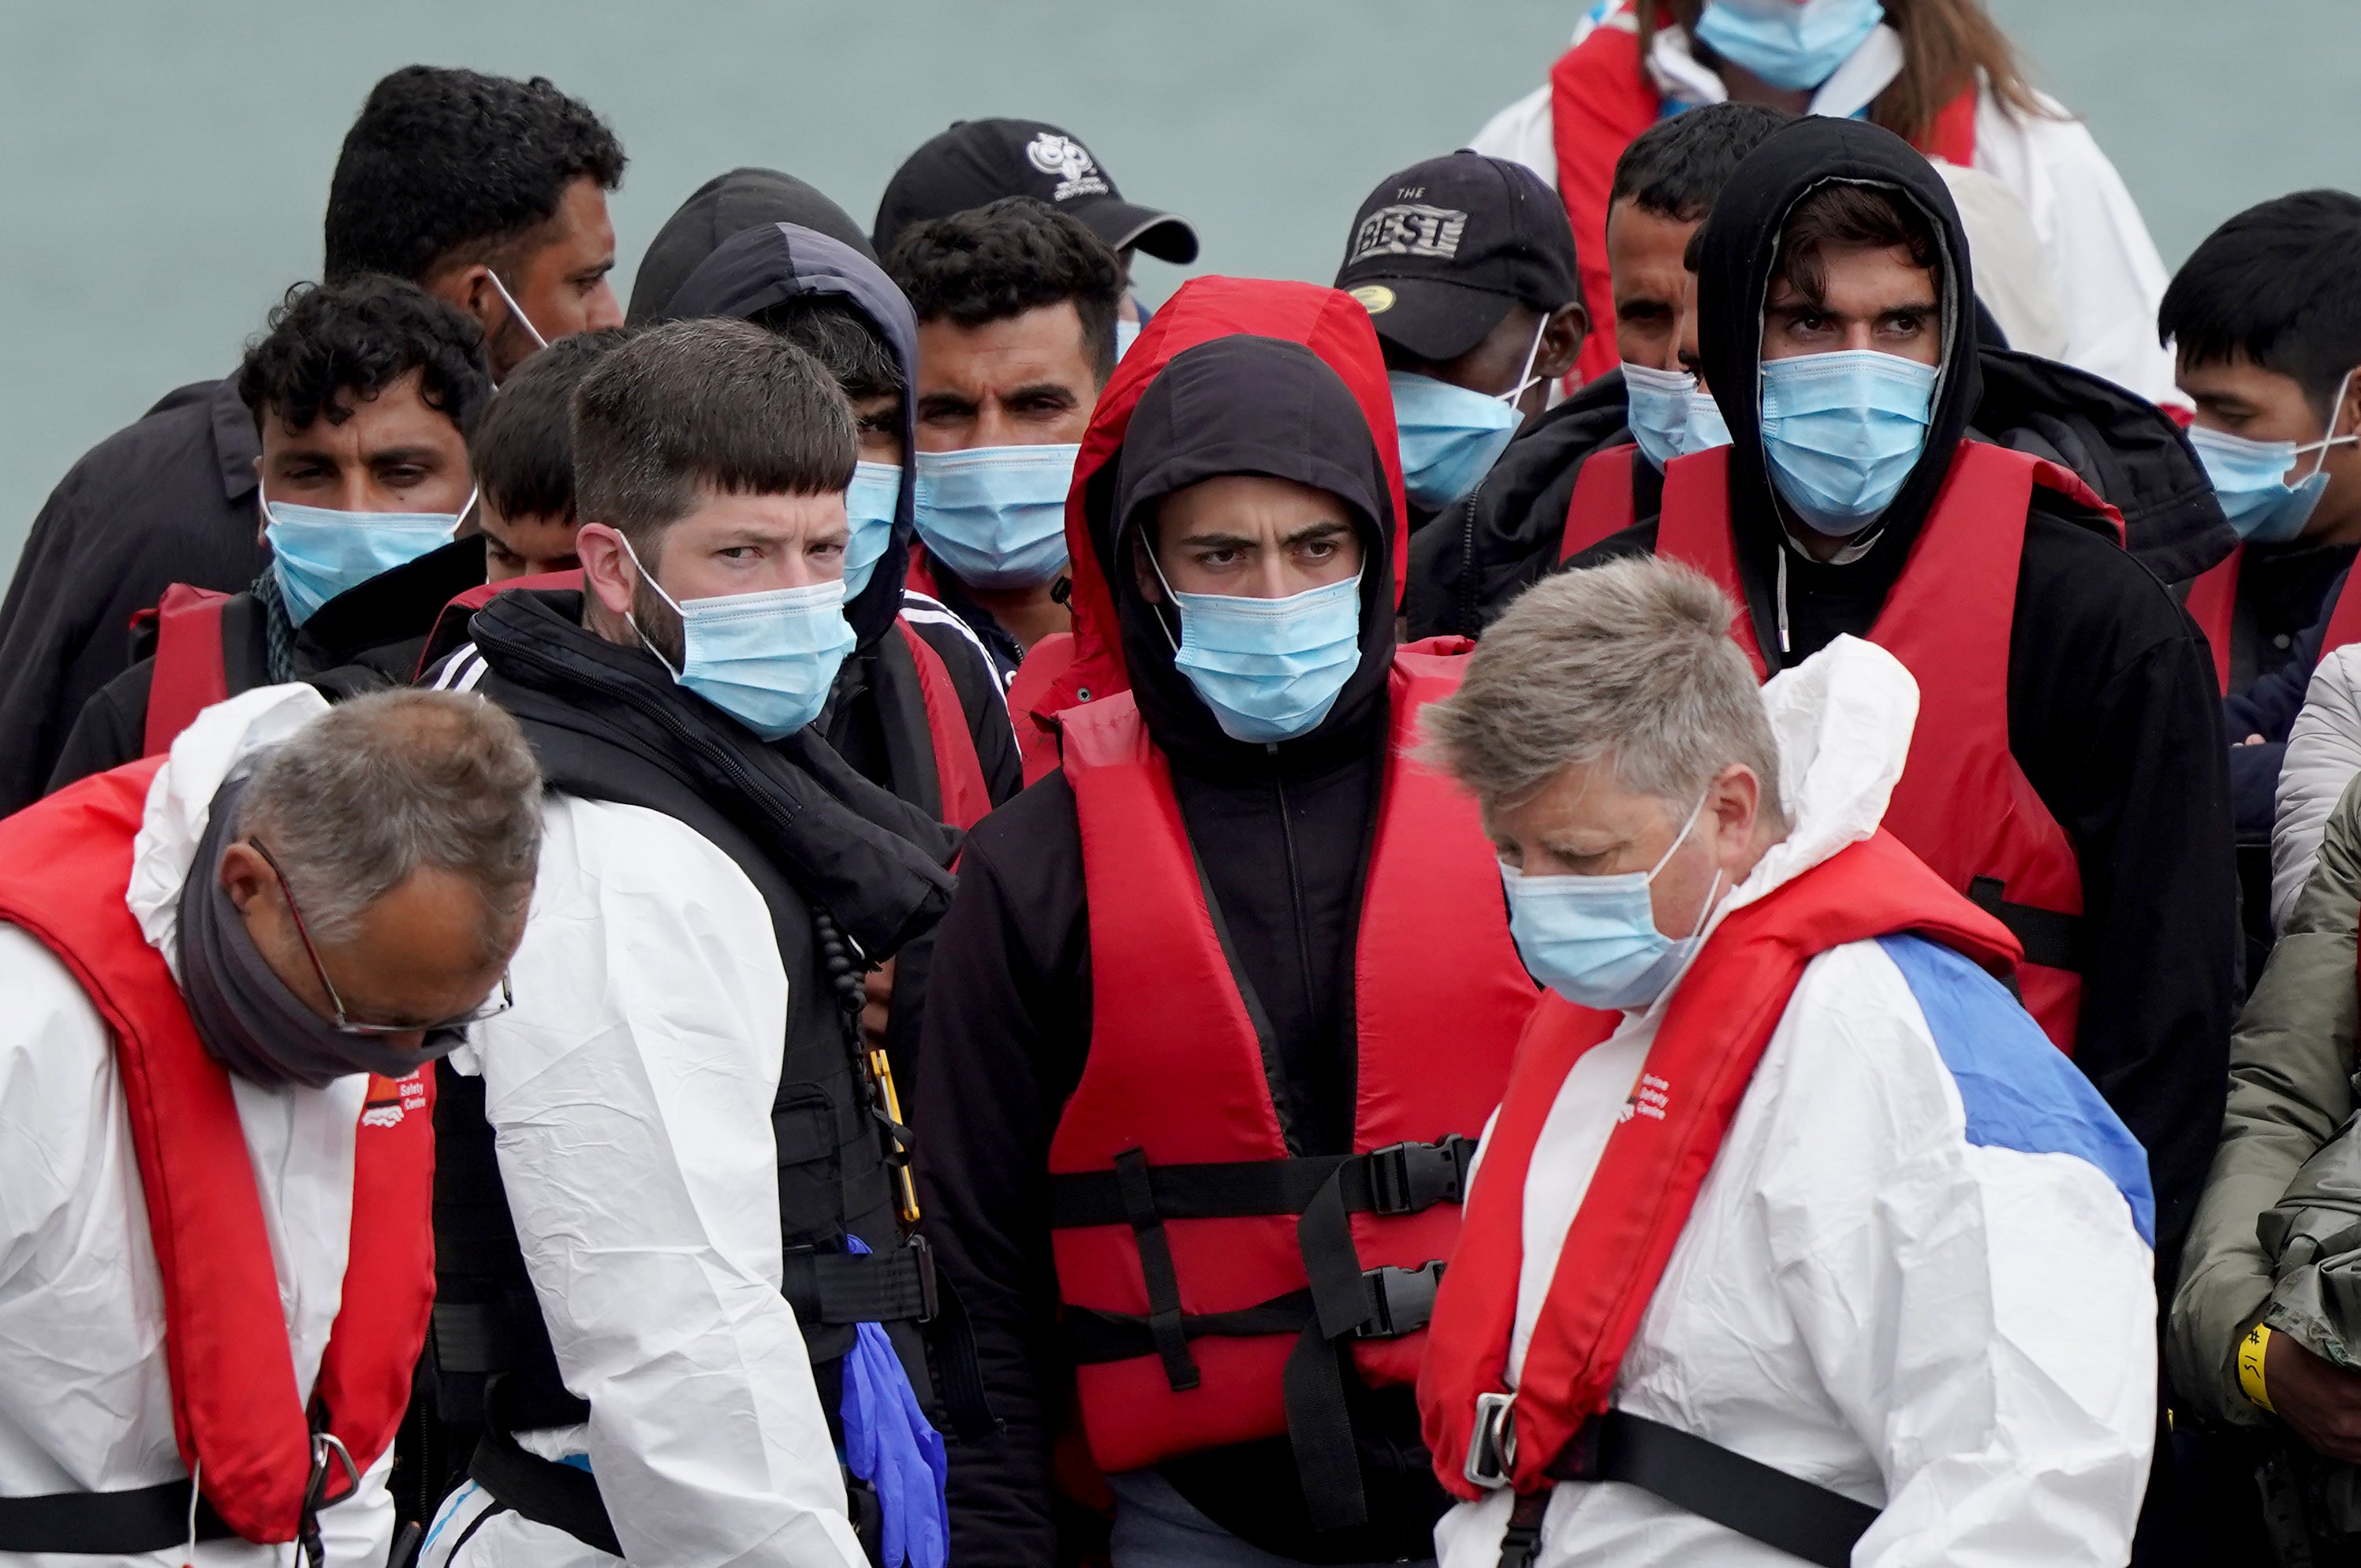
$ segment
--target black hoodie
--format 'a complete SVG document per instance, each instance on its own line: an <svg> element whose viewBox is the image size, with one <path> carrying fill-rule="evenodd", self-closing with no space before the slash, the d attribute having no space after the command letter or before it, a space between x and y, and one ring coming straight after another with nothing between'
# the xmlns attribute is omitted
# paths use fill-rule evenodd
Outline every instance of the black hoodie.
<svg viewBox="0 0 2361 1568"><path fill-rule="evenodd" d="M1022 785L1021 762L1003 696L988 656L961 622L933 600L905 590L916 495L913 384L916 362L916 323L905 298L865 251L813 228L788 223L763 223L724 237L682 282L663 313L664 319L717 315L750 321L789 298L838 297L854 305L895 355L904 378L900 414L903 463L892 542L846 612L858 638L818 725L829 745L866 777L939 816L941 798L914 656L894 626L904 616L950 672L993 803L1010 799ZM889 1036L894 1065L905 1095L914 1087L931 942L921 938L897 959Z"/></svg>
<svg viewBox="0 0 2361 1568"><path fill-rule="evenodd" d="M1952 303L1971 297L1965 237L1945 182L1898 137L1862 123L1811 117L1779 130L1741 166L1705 226L1699 276L1700 356L1733 438L1729 479L1735 548L1754 634L1772 670L1799 663L1840 633L1866 635L1901 572L1985 386L1985 365ZM2166 1291L2217 1139L2225 1091L2227 1037L2238 994L2236 894L2222 732L2209 650L2163 586L2113 542L2103 521L2054 492L2037 488L2023 546L2006 686L2011 753L2077 850L2084 897L2085 959L2076 1060L2148 1152L2157 1201L2159 1288ZM1787 213L1814 188L1841 179L1896 190L1933 221L1944 252L1945 351L1926 452L1881 520L1867 553L1850 565L1814 562L1788 545L1767 474L1757 414L1763 306ZM1785 552L1790 651L1778 648L1777 565Z"/></svg>
<svg viewBox="0 0 2361 1568"><path fill-rule="evenodd" d="M1275 1041L1274 1089L1292 1139L1306 1153L1345 1151L1351 1141L1350 972L1388 720L1386 681L1394 644L1390 506L1384 469L1357 404L1334 372L1302 345L1236 335L1212 340L1176 356L1137 403L1121 454L1085 495L1097 564L1114 592L1132 689L1149 734L1170 762L1175 791L1207 884ZM1090 1049L1093 990L1083 869L1073 795L1062 773L1050 774L975 830L962 858L960 891L939 935L919 1106L921 1196L939 1258L969 1305L992 1406L1007 1428L995 1442L954 1449L951 1485L954 1560L971 1568L1054 1560L1048 1445L1059 1423L1070 1366L1059 1344L1045 1182L1049 1143ZM1361 660L1326 719L1301 738L1268 746L1230 740L1175 663L1167 626L1137 588L1132 522L1152 521L1154 500L1205 477L1239 472L1289 477L1340 496L1359 518L1364 536ZM1305 1561L1353 1563L1427 1557L1444 1497L1432 1478L1409 1391L1353 1390L1371 1525L1314 1537L1284 1437L1183 1457L1160 1471L1202 1513L1265 1550Z"/></svg>

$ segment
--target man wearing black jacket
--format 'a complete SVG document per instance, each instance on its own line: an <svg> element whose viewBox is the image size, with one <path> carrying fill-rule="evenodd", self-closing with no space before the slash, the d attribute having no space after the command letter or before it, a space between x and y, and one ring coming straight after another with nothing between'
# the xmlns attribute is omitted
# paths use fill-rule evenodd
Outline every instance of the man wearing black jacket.
<svg viewBox="0 0 2361 1568"><path fill-rule="evenodd" d="M423 641L445 602L485 578L482 541L455 538L474 495L466 440L493 396L478 325L464 313L411 284L378 274L300 291L273 314L270 331L249 350L234 383L259 444L258 503L272 556L253 586L218 607L218 627L196 621L183 633L171 606L149 652L93 696L72 725L48 785L52 790L144 755L170 738L150 721L152 706L172 704L193 663L218 663L222 696L278 681L308 680L334 698L411 682Z"/></svg>
<svg viewBox="0 0 2361 1568"><path fill-rule="evenodd" d="M952 1447L953 1560L972 1568L1054 1560L1050 1445L1070 1400L1115 1495L1114 1560L1353 1563L1426 1559L1441 1507L1409 1396L1425 1311L1418 1296L1455 1225L1453 1131L1481 1126L1534 992L1506 944L1496 866L1463 797L1433 795L1400 762L1422 694L1456 683L1455 660L1395 652L1393 618L1399 488L1369 432L1384 429L1388 387L1367 321L1345 296L1290 285L1206 280L1183 288L1134 351L1163 367L1095 422L1120 452L1081 479L1090 521L1073 539L1077 628L1117 649L1130 685L1064 712L1064 762L973 835L938 945L927 1026L920 1190L944 1270L967 1305L999 1434ZM1336 1254L1315 1256L1372 1168L1399 1158L1409 1175L1394 1223L1364 1213ZM1139 1179L1136 1211L1114 1200L1128 1171ZM1348 1194L1326 1222L1314 1189ZM1401 899L1402 875L1435 881Z"/></svg>
<svg viewBox="0 0 2361 1568"><path fill-rule="evenodd" d="M1612 542L1600 552L1671 545L1677 510L1685 559L1718 536L1698 520L1727 515L1719 538L1747 610L1741 640L1771 672L1793 666L1840 633L1872 637L1887 645L1951 634L1952 615L1982 610L1965 582L1929 607L1911 569L1949 531L1957 505L1937 505L1949 476L1983 446L1969 434L1985 372L1961 307L1971 298L1964 236L1944 184L1927 161L1889 132L1816 118L1781 130L1747 160L1702 233L1699 280L1700 348L1734 441L1726 452L1675 461L1658 540ZM2148 1152L2158 1201L2158 1278L2168 1282L2219 1131L2236 972L2235 901L2223 751L2208 651L2162 586L2114 542L2113 522L2068 475L2037 474L2014 579L2005 674L2005 751L2037 799L2007 810L1997 854L2031 861L2021 838L2035 803L2062 829L2079 880L2079 927L2036 935L2029 946L2055 951L2061 932L2079 977L2080 1006L2051 1026ZM1764 382L1766 364L1840 352L1863 374L1885 355L1930 367L1933 389L1915 461L1841 455L1825 466L1822 485L1890 498L1866 517L1839 517L1801 486L1803 432ZM1773 274L1810 203L1828 191L1860 193L1903 234L1903 246L1827 239L1795 274ZM1945 670L1912 664L1924 692L1911 767L1919 770L1927 743L1972 723ZM1942 871L1949 844L1940 813L1905 810L1914 779L1906 773L1886 826ZM1994 820L1994 803L1969 791L1948 800L1949 815L1972 826ZM1859 299L1841 298L1840 283L1864 276L1885 280ZM1913 604L1926 623L1902 626L1886 614L1890 602ZM2028 895L1997 891L2006 916Z"/></svg>
<svg viewBox="0 0 2361 1568"><path fill-rule="evenodd" d="M371 271L410 280L477 318L495 377L502 376L543 340L619 323L620 314L606 278L615 256L605 196L620 184L626 156L610 130L586 106L543 79L522 82L466 71L411 65L378 82L345 139L325 210L324 278L336 283ZM258 444L235 377L181 387L81 458L60 482L33 524L0 612L0 815L38 796L85 702L134 661L130 621L176 582L228 593L252 583L268 560L254 501Z"/></svg>

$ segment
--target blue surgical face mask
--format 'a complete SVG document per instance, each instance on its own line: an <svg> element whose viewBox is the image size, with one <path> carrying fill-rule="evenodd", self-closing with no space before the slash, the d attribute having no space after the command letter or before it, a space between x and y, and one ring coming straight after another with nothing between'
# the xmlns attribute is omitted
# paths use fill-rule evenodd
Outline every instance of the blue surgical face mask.
<svg viewBox="0 0 2361 1568"><path fill-rule="evenodd" d="M1686 371L1668 371L1625 362L1621 368L1627 394L1627 422L1640 451L1659 470L1685 451L1684 441L1691 415L1691 396L1696 387L1695 376Z"/></svg>
<svg viewBox="0 0 2361 1568"><path fill-rule="evenodd" d="M1139 542L1159 583L1179 609L1182 630L1173 661L1204 702L1225 735L1241 741L1268 744L1310 733L1326 718L1360 660L1359 576L1273 599L1174 591L1145 538Z"/></svg>
<svg viewBox="0 0 2361 1568"><path fill-rule="evenodd" d="M458 513L355 512L269 500L257 491L271 555L271 567L291 623L302 627L325 602L380 575L412 562L453 540L460 521L475 504L473 491Z"/></svg>
<svg viewBox="0 0 2361 1568"><path fill-rule="evenodd" d="M1773 85L1792 92L1819 88L1865 42L1884 17L1879 0L1708 0L1695 27L1695 36L1718 54Z"/></svg>
<svg viewBox="0 0 2361 1568"><path fill-rule="evenodd" d="M1666 938L1655 925L1649 886L1692 832L1706 802L1703 795L1672 844L1650 872L1604 875L1524 876L1503 861L1500 869L1509 904L1511 936L1529 971L1543 984L1576 1005L1598 1009L1639 1009L1652 1004L1684 967L1697 945L1720 888L1719 869L1695 928L1686 938Z"/></svg>
<svg viewBox="0 0 2361 1568"><path fill-rule="evenodd" d="M917 455L917 526L926 548L964 584L988 589L1025 587L1049 582L1068 565L1063 513L1080 445L1065 444L993 447Z"/></svg>
<svg viewBox="0 0 2361 1568"><path fill-rule="evenodd" d="M2187 433L2200 456L2229 520L2244 541L2264 545L2285 543L2299 538L2328 484L2324 465L2327 448L2361 440L2361 435L2334 435L2333 414L2329 435L2318 442L2300 445L2290 441L2262 442L2195 425ZM2290 487L2284 477L2307 453L2317 454L2309 474ZM2333 406L2341 413L2353 372L2348 372Z"/></svg>
<svg viewBox="0 0 2361 1568"><path fill-rule="evenodd" d="M844 598L848 605L866 588L875 566L891 544L895 509L904 473L900 466L863 461L857 464L855 475L845 495L849 532L845 561Z"/></svg>
<svg viewBox="0 0 2361 1568"><path fill-rule="evenodd" d="M1712 393L1700 388L1692 391L1682 444L1684 455L1730 444L1732 439L1724 417Z"/></svg>
<svg viewBox="0 0 2361 1568"><path fill-rule="evenodd" d="M1938 377L1935 367L1873 350L1849 350L1763 361L1762 367L1762 434L1772 481L1779 495L1803 521L1818 532L1839 538L1859 533L1889 506L1925 449Z"/></svg>
<svg viewBox="0 0 2361 1568"><path fill-rule="evenodd" d="M1407 499L1426 510L1438 511L1459 501L1475 489L1515 434L1523 419L1514 404L1537 379L1531 372L1548 320L1542 318L1515 385L1507 392L1489 396L1411 372L1394 372L1389 376Z"/></svg>
<svg viewBox="0 0 2361 1568"><path fill-rule="evenodd" d="M679 615L682 623L684 663L675 670L641 631L642 640L683 685L730 715L765 741L780 740L810 723L823 708L843 660L857 638L843 615L844 586L840 579L792 587L675 601L640 563L626 540L626 549L643 580Z"/></svg>

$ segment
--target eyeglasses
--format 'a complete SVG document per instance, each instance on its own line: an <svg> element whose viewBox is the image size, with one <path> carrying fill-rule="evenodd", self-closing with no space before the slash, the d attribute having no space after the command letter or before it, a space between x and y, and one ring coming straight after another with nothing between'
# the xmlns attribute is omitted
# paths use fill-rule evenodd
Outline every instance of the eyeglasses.
<svg viewBox="0 0 2361 1568"><path fill-rule="evenodd" d="M334 1027L340 1033L355 1036L378 1037L461 1029L504 1014L514 1006L510 972L504 967L498 1001L489 1000L466 1014L423 1024L385 1024L351 1020L310 936L288 877L258 838L247 839L279 880L293 923L316 975L335 1008Z"/></svg>

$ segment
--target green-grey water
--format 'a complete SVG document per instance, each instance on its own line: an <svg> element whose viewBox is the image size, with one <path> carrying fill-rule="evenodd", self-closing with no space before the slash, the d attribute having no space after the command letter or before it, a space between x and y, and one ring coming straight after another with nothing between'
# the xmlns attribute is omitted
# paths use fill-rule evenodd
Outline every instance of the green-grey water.
<svg viewBox="0 0 2361 1568"><path fill-rule="evenodd" d="M0 563L11 562L46 493L81 452L176 384L224 373L285 286L317 270L320 212L339 138L373 80L413 60L552 78L611 119L633 159L614 210L624 289L642 248L673 206L706 177L739 163L772 164L812 180L867 224L886 176L909 149L955 118L1003 113L1056 120L1090 143L1129 196L1187 214L1205 240L1199 269L1327 280L1357 199L1389 170L1457 146L1497 107L1540 82L1583 6L1573 0L1195 0L1170 5L1005 0L881 3L404 0L301 7L247 0L0 0ZM2139 199L2169 265L2238 206L2305 185L2360 185L2361 99L2349 85L2361 49L2361 4L2345 0L1991 0L2048 88L2087 118ZM1183 273L1143 260L1142 291L1160 298Z"/></svg>

